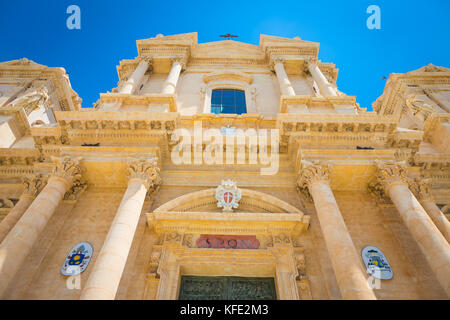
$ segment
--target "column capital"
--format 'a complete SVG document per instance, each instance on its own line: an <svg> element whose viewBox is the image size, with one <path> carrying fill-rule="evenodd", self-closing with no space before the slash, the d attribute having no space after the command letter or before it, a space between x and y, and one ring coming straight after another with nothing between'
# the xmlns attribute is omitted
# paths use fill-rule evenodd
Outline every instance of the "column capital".
<svg viewBox="0 0 450 320"><path fill-rule="evenodd" d="M66 156L62 157L52 157L52 161L56 164L49 179L53 178L57 178L61 179L66 182L68 190L71 187L74 181L81 179L82 169L80 165L81 157L74 158Z"/></svg>
<svg viewBox="0 0 450 320"><path fill-rule="evenodd" d="M313 183L320 182L328 184L330 183L330 167L329 163L325 163L317 161L312 162L304 160L301 161L301 167L297 181L297 184L300 189L304 189L309 188Z"/></svg>
<svg viewBox="0 0 450 320"><path fill-rule="evenodd" d="M148 189L155 189L162 183L159 173L160 169L158 166L157 158L145 159L138 159L130 158L128 161L128 169L127 167L129 181L134 180L142 180Z"/></svg>
<svg viewBox="0 0 450 320"><path fill-rule="evenodd" d="M410 190L411 190L416 198L420 201L429 201L434 202L434 199L432 195L432 180L421 177L422 178L409 179L408 181Z"/></svg>
<svg viewBox="0 0 450 320"><path fill-rule="evenodd" d="M400 184L404 184L408 185L408 179L406 176L406 162L404 161L399 162L391 161L384 162L379 160L375 160L375 163L378 169L378 171L374 182L371 183L372 187L378 185L377 189L382 188L387 195L390 188L395 185Z"/></svg>
<svg viewBox="0 0 450 320"><path fill-rule="evenodd" d="M187 62L184 56L177 56L170 58L170 59L172 63L172 65L175 63L179 63L181 65L181 69L184 70L185 70L186 66L186 62Z"/></svg>
<svg viewBox="0 0 450 320"><path fill-rule="evenodd" d="M23 195L32 197L36 197L41 191L47 183L48 178L49 177L42 174L31 174L33 175L23 177L22 182L22 183L24 187Z"/></svg>

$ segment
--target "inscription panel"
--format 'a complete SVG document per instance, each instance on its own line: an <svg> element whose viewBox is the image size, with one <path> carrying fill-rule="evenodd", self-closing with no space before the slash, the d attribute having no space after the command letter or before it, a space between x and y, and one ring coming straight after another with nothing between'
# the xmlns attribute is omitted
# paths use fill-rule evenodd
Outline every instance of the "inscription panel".
<svg viewBox="0 0 450 320"><path fill-rule="evenodd" d="M200 235L196 242L198 248L205 248L228 249L257 249L260 247L260 243L256 236L227 235Z"/></svg>
<svg viewBox="0 0 450 320"><path fill-rule="evenodd" d="M276 296L275 283L273 278L255 278L233 277L209 277L187 276L182 276L179 297L180 300L277 300Z"/></svg>

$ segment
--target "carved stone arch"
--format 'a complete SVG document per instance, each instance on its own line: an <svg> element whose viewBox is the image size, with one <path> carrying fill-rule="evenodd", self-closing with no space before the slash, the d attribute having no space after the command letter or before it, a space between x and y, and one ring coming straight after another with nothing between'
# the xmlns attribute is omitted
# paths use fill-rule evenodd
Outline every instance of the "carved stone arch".
<svg viewBox="0 0 450 320"><path fill-rule="evenodd" d="M241 212L281 213L290 213L303 214L303 212L297 208L278 198L258 191L247 189L241 189L242 197L239 203L239 209L234 211ZM197 212L204 211L221 211L221 209L217 208L217 201L215 197L216 188L213 188L194 192L181 196L169 201L157 208L154 212L167 212L171 211L180 212L186 212L193 211Z"/></svg>

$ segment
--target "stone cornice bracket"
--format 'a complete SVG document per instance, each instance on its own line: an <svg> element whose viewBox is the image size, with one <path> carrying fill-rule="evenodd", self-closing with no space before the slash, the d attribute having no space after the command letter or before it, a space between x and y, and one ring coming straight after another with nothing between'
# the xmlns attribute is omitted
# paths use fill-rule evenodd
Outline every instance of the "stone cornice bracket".
<svg viewBox="0 0 450 320"><path fill-rule="evenodd" d="M65 194L63 200L76 201L85 190L86 190L87 186L87 181L82 178L78 179L76 179L73 183L71 187Z"/></svg>
<svg viewBox="0 0 450 320"><path fill-rule="evenodd" d="M387 196L390 188L395 185L400 184L404 184L408 185L408 179L406 176L406 162L404 161L399 162L391 161L384 162L379 160L375 160L375 163L378 169L378 172L375 181L371 183L372 188L373 187L378 184L380 185L376 189L380 190L380 186L384 191Z"/></svg>
<svg viewBox="0 0 450 320"><path fill-rule="evenodd" d="M130 158L128 161L128 169L127 167L129 181L135 180L139 180L143 181L149 191L155 189L160 185L162 181L159 173L160 171L158 164L157 158L147 159L136 159Z"/></svg>
<svg viewBox="0 0 450 320"><path fill-rule="evenodd" d="M59 178L66 182L69 189L75 181L81 179L82 169L80 165L81 157L73 158L67 156L61 157L54 157L50 157L55 164L55 166L51 175L50 178Z"/></svg>
<svg viewBox="0 0 450 320"><path fill-rule="evenodd" d="M434 199L432 195L432 179L426 179L422 177L421 178L409 179L408 181L410 190L411 190L416 198L420 201L429 201L434 202Z"/></svg>
<svg viewBox="0 0 450 320"><path fill-rule="evenodd" d="M46 185L48 178L49 177L41 174L34 174L29 176L25 176L22 180L24 188L23 196L24 195L32 197L36 197L44 187Z"/></svg>

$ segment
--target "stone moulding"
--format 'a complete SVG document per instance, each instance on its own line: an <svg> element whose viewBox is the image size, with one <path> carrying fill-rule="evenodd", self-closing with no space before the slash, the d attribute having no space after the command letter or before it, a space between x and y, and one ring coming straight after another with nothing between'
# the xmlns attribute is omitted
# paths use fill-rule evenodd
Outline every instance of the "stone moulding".
<svg viewBox="0 0 450 320"><path fill-rule="evenodd" d="M227 71L220 73L212 73L204 75L203 80L204 83L207 83L215 81L224 80L233 80L240 81L245 83L250 84L253 82L253 77L250 75L238 72L234 72Z"/></svg>
<svg viewBox="0 0 450 320"><path fill-rule="evenodd" d="M142 95L134 95L114 93L102 93L100 96L101 103L121 103L125 105L135 105L150 106L151 103L167 103L169 106L169 112L177 112L176 95L172 94L160 94L154 93Z"/></svg>
<svg viewBox="0 0 450 320"><path fill-rule="evenodd" d="M302 104L307 106L308 108L318 106L334 106L335 104L340 105L350 105L357 108L356 97L352 96L336 97L322 97L302 96L281 96L280 101L280 108L279 113L286 113L288 105L295 104Z"/></svg>
<svg viewBox="0 0 450 320"><path fill-rule="evenodd" d="M190 233L213 234L225 234L229 235L236 234L250 234L283 233L294 235L298 235L307 229L309 222L309 217L302 214L294 213L290 214L254 213L238 212L232 213L210 212L154 212L146 214L149 228L159 234L169 232Z"/></svg>

